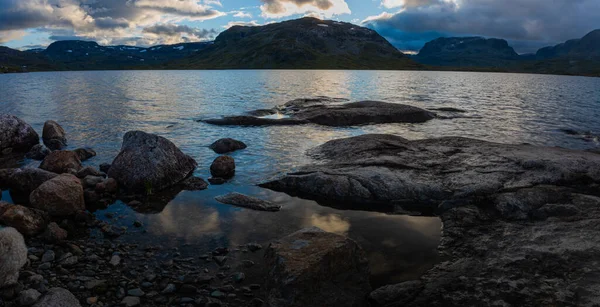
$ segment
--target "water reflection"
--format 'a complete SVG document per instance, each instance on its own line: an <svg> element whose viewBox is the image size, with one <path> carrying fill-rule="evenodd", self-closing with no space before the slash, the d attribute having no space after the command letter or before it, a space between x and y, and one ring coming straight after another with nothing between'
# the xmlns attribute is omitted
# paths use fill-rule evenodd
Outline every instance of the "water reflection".
<svg viewBox="0 0 600 307"><path fill-rule="evenodd" d="M230 137L244 141L250 147L232 154L237 164L236 177L227 185L209 187L207 191L175 193L153 208L153 214L140 213L120 202L99 213L101 217L105 211L118 213L118 223L130 227L134 220L143 221L145 228L132 230L124 239L160 243L168 247L192 242L207 250L223 245L234 246L251 241L266 242L308 226L317 226L330 231L347 235L358 241L368 253L376 280L389 282L413 278L437 261L436 247L439 241L440 223L438 219L386 215L376 212L340 210L257 188L257 184L311 162L305 154L306 150L333 139L369 133L391 133L410 139L446 136L462 136L509 143L526 143L574 148L594 147L599 144L564 134L560 129L600 132L600 79L579 77L452 72L350 71L106 71L102 72L67 72L0 75L0 112L12 113L24 119L40 133L45 120L52 119L61 123L67 131L70 149L90 145L99 155L85 163L93 165L111 161L119 151L122 137L128 130L142 130L167 137L198 161L197 176L209 178L208 166L218 155L206 147L218 138ZM268 109L295 98L320 95L358 100L367 99L405 103L423 107L456 107L467 111L466 117L447 120L435 120L422 124L393 124L340 128L313 125L242 128L220 127L194 122L199 118L238 114L255 109ZM282 205L282 211L277 213L254 212L217 203L213 197L233 191L269 199ZM34 166L37 162L23 161ZM345 204L332 204L340 208Z"/></svg>

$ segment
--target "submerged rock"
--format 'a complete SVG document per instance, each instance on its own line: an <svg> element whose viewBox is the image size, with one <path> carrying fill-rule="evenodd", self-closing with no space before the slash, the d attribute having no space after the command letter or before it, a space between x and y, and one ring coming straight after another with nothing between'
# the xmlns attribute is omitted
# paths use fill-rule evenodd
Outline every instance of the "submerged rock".
<svg viewBox="0 0 600 307"><path fill-rule="evenodd" d="M54 150L60 150L66 147L67 145L66 133L64 129L56 122L51 120L49 120L44 123L42 137L44 143L49 149Z"/></svg>
<svg viewBox="0 0 600 307"><path fill-rule="evenodd" d="M0 225L0 263L3 265L0 265L0 289L14 284L17 282L19 275L19 270L24 266L27 261L27 249L23 237L16 229L9 227L2 228Z"/></svg>
<svg viewBox="0 0 600 307"><path fill-rule="evenodd" d="M138 131L130 131L125 134L121 151L114 160L108 172L108 176L115 179L124 188L132 192L139 192L150 193L153 191L159 191L177 184L191 175L197 165L195 160L182 152L171 142L163 137Z"/></svg>
<svg viewBox="0 0 600 307"><path fill-rule="evenodd" d="M265 262L269 269L266 285L270 291L268 295L268 306L303 306L367 306L366 296L371 290L369 279L369 268L365 253L353 240L336 234L324 232L320 229L315 227L301 230L271 244L265 252Z"/></svg>
<svg viewBox="0 0 600 307"><path fill-rule="evenodd" d="M264 211L278 211L282 208L280 206L264 200L253 197L248 196L238 193L229 193L229 194L215 197L216 200L222 203L255 210Z"/></svg>
<svg viewBox="0 0 600 307"><path fill-rule="evenodd" d="M89 148L80 148L73 150L78 156L79 158L82 162L87 160L97 155L97 154L93 149Z"/></svg>
<svg viewBox="0 0 600 307"><path fill-rule="evenodd" d="M15 116L8 114L0 114L0 156L7 151L20 152L27 152L35 145L39 144L39 136L31 126Z"/></svg>
<svg viewBox="0 0 600 307"><path fill-rule="evenodd" d="M246 144L240 141L234 139L228 138L224 138L216 141L208 147L212 149L215 153L222 154L239 150L247 148Z"/></svg>
<svg viewBox="0 0 600 307"><path fill-rule="evenodd" d="M62 174L44 183L31 193L30 198L31 206L46 212L52 216L68 216L73 215L79 211L85 210L85 206L83 188L79 179L73 175L67 174Z"/></svg>
<svg viewBox="0 0 600 307"><path fill-rule="evenodd" d="M201 178L193 176L190 177L182 181L179 185L183 190L194 191L204 190L208 188L208 183Z"/></svg>
<svg viewBox="0 0 600 307"><path fill-rule="evenodd" d="M0 223L15 228L23 235L27 237L35 236L36 235L43 231L47 223L43 213L20 205L8 205L0 215Z"/></svg>
<svg viewBox="0 0 600 307"><path fill-rule="evenodd" d="M393 123L421 123L435 118L435 114L426 110L412 106L394 103L390 103L378 101L363 101L341 104L335 104L325 103L320 99L312 101L304 99L302 100L287 102L284 106L275 109L289 118L276 119L251 116L234 116L205 120L208 124L221 125L256 126L265 125L295 125L311 123L328 126L348 126L372 124Z"/></svg>
<svg viewBox="0 0 600 307"><path fill-rule="evenodd" d="M65 289L61 288L50 288L42 297L33 307L82 307L77 299L72 293Z"/></svg>
<svg viewBox="0 0 600 307"><path fill-rule="evenodd" d="M51 151L43 145L39 144L35 145L34 145L26 155L26 158L42 161Z"/></svg>
<svg viewBox="0 0 600 307"><path fill-rule="evenodd" d="M235 175L235 161L232 157L228 156L218 156L213 162L210 167L211 176L219 178L228 179Z"/></svg>
<svg viewBox="0 0 600 307"><path fill-rule="evenodd" d="M45 157L40 166L41 169L49 171L55 173L59 174L75 172L79 171L82 167L81 161L76 153L72 151L52 151L49 155Z"/></svg>

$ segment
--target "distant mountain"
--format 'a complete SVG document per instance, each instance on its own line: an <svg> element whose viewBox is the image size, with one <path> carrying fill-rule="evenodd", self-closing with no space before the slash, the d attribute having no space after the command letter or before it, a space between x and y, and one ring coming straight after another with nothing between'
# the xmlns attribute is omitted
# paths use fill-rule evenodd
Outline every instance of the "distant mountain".
<svg viewBox="0 0 600 307"><path fill-rule="evenodd" d="M221 33L212 45L192 56L169 64L168 68L189 69L352 69L414 69L420 66L399 51L375 31L352 24L306 17L262 26L234 26Z"/></svg>
<svg viewBox="0 0 600 307"><path fill-rule="evenodd" d="M440 66L469 67L503 67L519 59L519 55L509 45L506 40L490 38L489 40L481 37L453 37L449 38L439 38L427 43L414 58L420 63L429 65Z"/></svg>
<svg viewBox="0 0 600 307"><path fill-rule="evenodd" d="M211 44L210 42L190 43L185 43L173 45L160 45L147 48L131 46L101 46L92 41L81 41L73 40L71 41L57 41L48 46L48 48L41 53L67 70L87 70L110 69L134 69L147 67L186 57L205 48Z"/></svg>
<svg viewBox="0 0 600 307"><path fill-rule="evenodd" d="M47 71L56 70L59 68L53 64L44 56L39 54L24 52L6 47L0 45L0 73L32 71Z"/></svg>
<svg viewBox="0 0 600 307"><path fill-rule="evenodd" d="M558 58L563 57L583 59L584 58L591 58L600 57L600 29L591 32L582 38L570 40L564 43L553 46L540 49L536 54L536 59L540 60Z"/></svg>

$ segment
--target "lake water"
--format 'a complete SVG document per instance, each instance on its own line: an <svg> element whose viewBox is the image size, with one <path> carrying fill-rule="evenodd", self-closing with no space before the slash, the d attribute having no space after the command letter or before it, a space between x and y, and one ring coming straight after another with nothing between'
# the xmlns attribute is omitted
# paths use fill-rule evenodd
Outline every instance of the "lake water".
<svg viewBox="0 0 600 307"><path fill-rule="evenodd" d="M600 78L511 74L453 72L328 71L103 71L99 72L61 72L0 75L0 112L16 114L40 132L45 120L57 120L67 130L70 148L89 146L98 151L98 156L85 163L93 165L111 161L119 150L123 134L131 130L140 130L165 136L198 161L197 176L209 178L209 165L217 155L206 147L219 138L230 137L247 142L249 148L232 154L237 164L236 177L228 184L197 192L183 192L153 213L139 213L119 202L97 214L102 219L107 211L118 215L112 222L129 227L134 219L144 222L144 229L131 229L123 240L172 246L191 246L207 251L219 246L235 246L253 241L265 243L307 226L317 226L329 231L347 235L359 242L368 253L375 285L416 278L439 260L436 251L440 236L441 223L438 218L397 216L376 212L339 210L255 187L260 183L311 162L304 152L329 140L369 133L392 133L411 139L447 136L461 136L508 143L525 143L583 149L598 146L597 135L600 131ZM239 114L249 110L270 108L292 99L318 95L361 100L365 99L404 103L426 108L455 107L468 111L453 119L438 119L422 124L392 124L344 128L322 127L316 125L264 127L219 127L197 122L198 119ZM256 212L216 203L213 197L235 191L275 201L283 206L282 211L275 213ZM565 134L564 128L584 132L586 136ZM36 166L35 161L22 161L22 165Z"/></svg>

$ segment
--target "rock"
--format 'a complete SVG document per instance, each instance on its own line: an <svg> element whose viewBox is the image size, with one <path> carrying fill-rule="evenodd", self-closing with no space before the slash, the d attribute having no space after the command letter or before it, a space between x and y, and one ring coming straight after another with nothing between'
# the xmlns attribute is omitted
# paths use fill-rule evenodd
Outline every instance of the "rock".
<svg viewBox="0 0 600 307"><path fill-rule="evenodd" d="M42 184L47 181L56 177L58 174L35 168L25 168L21 169L6 169L0 170L0 185L10 189L13 200L19 203L28 203L30 194Z"/></svg>
<svg viewBox="0 0 600 307"><path fill-rule="evenodd" d="M104 178L103 177L88 175L82 181L83 185L87 188L95 188L98 183L104 182Z"/></svg>
<svg viewBox="0 0 600 307"><path fill-rule="evenodd" d="M34 306L35 307L82 307L77 299L72 293L65 289L61 288L50 288Z"/></svg>
<svg viewBox="0 0 600 307"><path fill-rule="evenodd" d="M246 144L240 141L230 138L224 138L216 141L208 147L211 149L216 153L221 154L227 153L247 148Z"/></svg>
<svg viewBox="0 0 600 307"><path fill-rule="evenodd" d="M44 159L51 151L43 145L39 144L36 144L27 152L26 157L27 158L40 161Z"/></svg>
<svg viewBox="0 0 600 307"><path fill-rule="evenodd" d="M281 210L281 206L272 203L267 201L237 193L228 193L230 194L215 197L216 200L222 203L250 209L254 210L265 211L270 211L272 212Z"/></svg>
<svg viewBox="0 0 600 307"><path fill-rule="evenodd" d="M265 263L269 269L266 286L270 291L268 297L268 306L366 306L366 295L371 292L369 280L369 268L365 253L353 240L336 234L324 232L320 229L315 227L301 230L271 244L265 252Z"/></svg>
<svg viewBox="0 0 600 307"><path fill-rule="evenodd" d="M163 294L170 294L175 292L176 290L176 286L173 284L169 284L160 292Z"/></svg>
<svg viewBox="0 0 600 307"><path fill-rule="evenodd" d="M371 124L394 123L422 123L430 120L436 117L435 114L423 109L407 105L377 101L363 101L341 104L309 103L296 103L293 101L279 108L287 118L277 119L256 117L252 116L232 116L219 119L209 119L203 121L210 124L219 125L253 126L268 125L295 125L311 123L328 126L349 126Z"/></svg>
<svg viewBox="0 0 600 307"><path fill-rule="evenodd" d="M87 160L97 155L95 151L93 149L89 148L79 148L72 151L77 154L79 158L82 162Z"/></svg>
<svg viewBox="0 0 600 307"><path fill-rule="evenodd" d="M369 294L369 299L374 306L389 307L396 307L404 306L415 298L423 288L422 282L418 281L408 281L398 284L385 286L377 289Z"/></svg>
<svg viewBox="0 0 600 307"><path fill-rule="evenodd" d="M49 149L54 150L60 150L67 146L66 132L56 121L49 120L44 123L42 137L44 143Z"/></svg>
<svg viewBox="0 0 600 307"><path fill-rule="evenodd" d="M3 265L0 265L0 289L13 285L17 282L19 275L19 270L24 266L27 261L27 249L23 237L16 229L10 227L0 228L0 263ZM0 117L0 125L4 124L1 121L2 117Z"/></svg>
<svg viewBox="0 0 600 307"><path fill-rule="evenodd" d="M115 267L119 265L121 261L121 260L120 256L116 255L113 255L110 260L109 263L110 265Z"/></svg>
<svg viewBox="0 0 600 307"><path fill-rule="evenodd" d="M99 171L93 167L89 166L86 166L77 172L76 175L79 178L84 178L88 176L103 177L105 176L105 173Z"/></svg>
<svg viewBox="0 0 600 307"><path fill-rule="evenodd" d="M108 176L115 179L124 188L132 192L143 192L149 194L172 186L180 182L192 174L197 164L193 159L183 153L171 142L163 137L138 131L130 131L124 135L121 151L114 160L108 172Z"/></svg>
<svg viewBox="0 0 600 307"><path fill-rule="evenodd" d="M78 155L71 151L53 151L41 162L40 168L47 171L59 174L68 173L72 170L78 171L82 169L81 162Z"/></svg>
<svg viewBox="0 0 600 307"><path fill-rule="evenodd" d="M44 183L31 193L30 202L32 207L45 211L52 216L68 216L73 215L79 211L85 210L85 205L84 200L83 189L78 178L73 175L67 174L62 174Z"/></svg>
<svg viewBox="0 0 600 307"><path fill-rule="evenodd" d="M16 152L27 152L35 145L39 144L39 136L31 126L15 116L7 114L0 114L0 153L9 150Z"/></svg>
<svg viewBox="0 0 600 307"><path fill-rule="evenodd" d="M28 208L20 205L11 205L13 206L8 206L0 216L0 223L15 228L23 235L27 237L35 236L36 235L43 231L47 224L43 213L37 210Z"/></svg>
<svg viewBox="0 0 600 307"><path fill-rule="evenodd" d="M208 182L209 181L211 185L221 185L227 182L227 180L222 178L218 178L210 177L212 178L208 178Z"/></svg>
<svg viewBox="0 0 600 307"><path fill-rule="evenodd" d="M139 288L135 288L128 291L127 294L130 296L140 297L145 295L144 291Z"/></svg>
<svg viewBox="0 0 600 307"><path fill-rule="evenodd" d="M18 302L20 306L28 306L32 305L40 298L41 294L41 293L34 289L27 289L29 290L25 290L20 293L18 298Z"/></svg>
<svg viewBox="0 0 600 307"><path fill-rule="evenodd" d="M194 191L204 190L208 188L208 183L202 179L198 177L193 176L184 180L179 184L183 190Z"/></svg>
<svg viewBox="0 0 600 307"><path fill-rule="evenodd" d="M229 156L218 156L213 162L210 167L210 171L212 176L214 177L226 179L233 177L235 174L235 162L233 158Z"/></svg>
<svg viewBox="0 0 600 307"><path fill-rule="evenodd" d="M111 164L107 163L103 163L99 165L99 167L100 171L104 173L108 173L109 170L111 166Z"/></svg>
<svg viewBox="0 0 600 307"><path fill-rule="evenodd" d="M127 307L139 306L141 303L141 299L138 297L130 296L128 296L122 299L124 300L121 301L121 305Z"/></svg>
<svg viewBox="0 0 600 307"><path fill-rule="evenodd" d="M56 256L55 252L52 250L47 250L42 256L42 260L41 258L42 263L52 262L55 260Z"/></svg>
<svg viewBox="0 0 600 307"><path fill-rule="evenodd" d="M51 222L47 227L45 231L42 235L42 236L44 240L45 241L49 243L57 243L62 242L66 240L68 236L68 232L60 227L59 225L54 222Z"/></svg>

